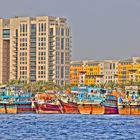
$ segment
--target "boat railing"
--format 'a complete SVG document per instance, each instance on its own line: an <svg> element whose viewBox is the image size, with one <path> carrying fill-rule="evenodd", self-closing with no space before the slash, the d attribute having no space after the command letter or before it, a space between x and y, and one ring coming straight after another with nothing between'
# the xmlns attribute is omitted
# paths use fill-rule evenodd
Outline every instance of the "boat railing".
<svg viewBox="0 0 140 140"><path fill-rule="evenodd" d="M2 92L0 93L0 97L3 101L5 99L9 100L7 99L11 100L14 99L12 100L23 99L30 99L31 97L31 93L27 92L29 93L23 92L24 93L19 92L15 92L11 91L13 92L7 91Z"/></svg>

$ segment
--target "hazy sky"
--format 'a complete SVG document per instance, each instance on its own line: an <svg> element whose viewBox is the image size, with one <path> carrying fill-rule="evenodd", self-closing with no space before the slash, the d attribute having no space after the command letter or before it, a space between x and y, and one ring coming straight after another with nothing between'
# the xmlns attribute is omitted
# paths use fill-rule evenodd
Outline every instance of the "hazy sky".
<svg viewBox="0 0 140 140"><path fill-rule="evenodd" d="M128 58L134 56L140 56L140 0L0 0L0 17L5 18L16 16L30 16L49 15L54 16L67 17L70 25L72 29L72 48L73 46L72 56L73 60L90 59L99 59L122 58Z"/></svg>

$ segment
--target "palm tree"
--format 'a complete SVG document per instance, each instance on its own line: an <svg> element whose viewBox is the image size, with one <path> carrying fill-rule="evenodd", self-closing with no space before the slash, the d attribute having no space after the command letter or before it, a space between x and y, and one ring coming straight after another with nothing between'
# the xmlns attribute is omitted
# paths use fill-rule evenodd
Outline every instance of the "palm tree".
<svg viewBox="0 0 140 140"><path fill-rule="evenodd" d="M12 85L16 85L16 86L21 84L21 80L19 79L15 79L17 80L12 80L8 82L7 81L7 85L12 86Z"/></svg>
<svg viewBox="0 0 140 140"><path fill-rule="evenodd" d="M126 84L125 83L121 83L120 82L119 87L122 91L125 91L125 88Z"/></svg>
<svg viewBox="0 0 140 140"><path fill-rule="evenodd" d="M106 83L101 83L97 85L97 87L104 88L105 88L107 83L105 82Z"/></svg>
<svg viewBox="0 0 140 140"><path fill-rule="evenodd" d="M140 86L140 81L137 81L135 82L134 83L135 86Z"/></svg>
<svg viewBox="0 0 140 140"><path fill-rule="evenodd" d="M115 89L115 82L110 81L110 82L107 83L107 88L111 89L111 90Z"/></svg>
<svg viewBox="0 0 140 140"><path fill-rule="evenodd" d="M42 89L43 90L45 91L46 90L55 90L59 89L59 86L52 82L52 81L48 81L44 83L43 82L41 87Z"/></svg>

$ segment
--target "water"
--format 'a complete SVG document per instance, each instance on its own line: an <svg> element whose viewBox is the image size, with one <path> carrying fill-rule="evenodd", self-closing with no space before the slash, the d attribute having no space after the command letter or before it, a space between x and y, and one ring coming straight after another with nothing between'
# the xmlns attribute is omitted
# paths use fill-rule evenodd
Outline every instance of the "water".
<svg viewBox="0 0 140 140"><path fill-rule="evenodd" d="M57 140L111 140L130 140L135 139L139 140L140 138L140 116L132 116L110 115L67 115L63 114L57 115L58 114L53 115L43 114L16 114L14 115L0 115L0 140L5 140L3 139L10 140Z"/></svg>

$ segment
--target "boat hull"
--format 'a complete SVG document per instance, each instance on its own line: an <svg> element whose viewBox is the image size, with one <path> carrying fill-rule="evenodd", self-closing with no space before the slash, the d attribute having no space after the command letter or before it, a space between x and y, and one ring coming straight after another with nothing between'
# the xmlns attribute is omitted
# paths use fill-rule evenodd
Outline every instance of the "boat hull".
<svg viewBox="0 0 140 140"><path fill-rule="evenodd" d="M105 106L105 114L118 114L118 107L116 106L112 107L114 106Z"/></svg>
<svg viewBox="0 0 140 140"><path fill-rule="evenodd" d="M17 113L34 113L35 112L32 107L32 102L17 102L15 103L17 107Z"/></svg>
<svg viewBox="0 0 140 140"><path fill-rule="evenodd" d="M80 113L81 114L91 114L92 110L92 106L89 104L80 104L79 106L78 104L78 109Z"/></svg>
<svg viewBox="0 0 140 140"><path fill-rule="evenodd" d="M7 114L16 114L17 112L17 106L14 104L7 104L6 106L7 110Z"/></svg>
<svg viewBox="0 0 140 140"><path fill-rule="evenodd" d="M104 114L105 112L105 107L101 105L92 105L92 113L90 114Z"/></svg>
<svg viewBox="0 0 140 140"><path fill-rule="evenodd" d="M68 114L79 114L78 107L79 106L75 103L65 103L62 101L60 101L60 103L62 107L63 113Z"/></svg>
<svg viewBox="0 0 140 140"><path fill-rule="evenodd" d="M17 108L15 104L5 103L0 103L0 114L16 114L17 112Z"/></svg>
<svg viewBox="0 0 140 140"><path fill-rule="evenodd" d="M61 107L58 105L45 103L41 104L37 103L34 103L34 111L35 109L36 113L43 114L60 114L61 112Z"/></svg>
<svg viewBox="0 0 140 140"><path fill-rule="evenodd" d="M135 106L136 105L131 105L130 108L130 114L133 115L140 115L140 106L139 105Z"/></svg>
<svg viewBox="0 0 140 140"><path fill-rule="evenodd" d="M119 114L124 115L140 115L140 105L121 105L123 106L119 106Z"/></svg>

